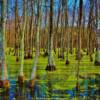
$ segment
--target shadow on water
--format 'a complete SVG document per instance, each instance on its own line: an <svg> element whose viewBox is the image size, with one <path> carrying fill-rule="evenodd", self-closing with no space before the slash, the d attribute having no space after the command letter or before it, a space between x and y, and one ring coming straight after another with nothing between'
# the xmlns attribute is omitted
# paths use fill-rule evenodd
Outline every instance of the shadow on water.
<svg viewBox="0 0 100 100"><path fill-rule="evenodd" d="M42 76L42 80L40 82L40 77L41 79L40 75L36 80L34 88L30 90L28 87L28 82L25 82L25 85L22 87L18 87L17 83L16 85L16 80L12 80L10 81L11 85L9 90L1 89L0 90L0 100L36 100L41 99L45 100L47 98L53 98L54 100L60 98L68 98L68 100L76 99L77 100L100 100L100 74L97 74L89 76L86 78L81 78L80 86L80 90L78 91L77 92L74 86L72 90L67 90L66 88L63 90L58 89L54 89L53 85L56 81L52 78L52 73L47 72L46 75ZM67 95L68 95L68 97L64 96Z"/></svg>

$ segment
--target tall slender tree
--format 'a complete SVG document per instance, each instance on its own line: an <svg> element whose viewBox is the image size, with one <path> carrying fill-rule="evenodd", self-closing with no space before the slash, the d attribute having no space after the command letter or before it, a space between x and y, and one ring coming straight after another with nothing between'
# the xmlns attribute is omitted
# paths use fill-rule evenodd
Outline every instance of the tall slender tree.
<svg viewBox="0 0 100 100"><path fill-rule="evenodd" d="M48 37L48 64L46 68L46 70L51 71L56 70L54 62L53 51L53 6L54 0L50 0L50 18L49 22L50 26L48 27L50 27Z"/></svg>
<svg viewBox="0 0 100 100"><path fill-rule="evenodd" d="M96 18L95 22L95 26L93 27L95 27L96 37L96 47L95 60L95 65L99 66L100 64L100 54L99 56L100 53L100 49L99 51L100 45L100 38L99 40L100 36L98 29L99 25L98 27L99 23L99 0L95 0L95 18Z"/></svg>
<svg viewBox="0 0 100 100"><path fill-rule="evenodd" d="M88 27L88 40L87 38L88 42L88 46L87 44L88 47L87 52L89 54L91 62L92 60L92 45L93 47L92 42L92 38L93 34L92 36L93 32L92 33L93 26L92 28L93 24L93 14L94 4L94 0L91 1L92 0L88 0L90 1L90 8L89 14Z"/></svg>
<svg viewBox="0 0 100 100"><path fill-rule="evenodd" d="M76 49L78 49L77 54L78 60L77 73L76 77L77 77L76 89L79 91L79 78L80 64L81 52L80 53L81 49L81 34L82 20L82 16L83 4L83 0L80 0L79 3L79 9L78 22L78 29L79 27L78 34L78 42L77 40L78 44L78 48Z"/></svg>
<svg viewBox="0 0 100 100"><path fill-rule="evenodd" d="M18 29L18 0L16 0L15 3L15 51L16 61L19 61L19 54L18 49L19 51L19 47L18 34L19 36Z"/></svg>
<svg viewBox="0 0 100 100"><path fill-rule="evenodd" d="M44 0L45 4L45 25L44 29L45 27L44 32L44 39L47 34L48 24L47 25L48 17L48 6L47 5L48 1L46 0ZM45 44L44 47L45 45L44 50L44 57L48 56L48 40L49 39L45 40Z"/></svg>
<svg viewBox="0 0 100 100"><path fill-rule="evenodd" d="M5 35L6 33L5 29L6 21L6 2L8 1L4 0L0 0L1 12L0 10L1 15L0 26L0 56L1 64L0 64L2 68L1 71L2 69L2 74L0 83L1 87L8 88L9 88L10 84L9 83L7 69L6 56L6 39Z"/></svg>
<svg viewBox="0 0 100 100"><path fill-rule="evenodd" d="M79 4L79 8L78 19L78 28L79 30L77 36L77 45L76 58L78 60L80 60L82 56L81 53L81 33L82 23L82 19L83 5L83 0L80 0Z"/></svg>
<svg viewBox="0 0 100 100"><path fill-rule="evenodd" d="M64 2L65 4L64 11L65 9L65 31L67 34L67 53L66 57L67 55L66 61L66 65L70 64L69 63L69 32L70 31L66 32L66 29L70 28L67 26L69 26L68 19L68 1Z"/></svg>
<svg viewBox="0 0 100 100"><path fill-rule="evenodd" d="M40 25L41 19L41 0L39 0L35 3L37 3L37 12L38 10L37 15L38 13L37 20L37 29L36 38L36 42L35 47L36 45L36 51L34 60L34 64L32 70L30 81L29 83L30 87L33 87L34 86L34 82L36 77L36 73L38 60L39 52L39 41L40 31L40 27L41 23Z"/></svg>
<svg viewBox="0 0 100 100"><path fill-rule="evenodd" d="M30 31L30 42L29 40L30 44L30 56L32 59L32 55L33 53L32 54L33 48L33 42L32 44L33 40L32 37L33 39L33 30L34 26L33 28L34 22L33 24L34 20L34 0L31 0L31 16L30 25L31 25L30 29L29 33Z"/></svg>
<svg viewBox="0 0 100 100"><path fill-rule="evenodd" d="M24 37L26 25L27 15L27 9L26 8L27 0L23 0L23 22L21 34L21 43L20 52L20 56L21 64L18 78L18 82L20 86L22 86L24 81L24 74L23 70L24 64Z"/></svg>
<svg viewBox="0 0 100 100"><path fill-rule="evenodd" d="M58 58L62 58L59 56L61 56L60 53L60 48L59 43L60 45L59 41L60 43L59 32L59 26L60 18L61 6L61 0L58 5L58 9L57 22L56 26L57 24L56 28L57 27L56 29L56 33L57 35L56 36L58 39L57 43L58 51ZM58 37L57 36L58 34Z"/></svg>
<svg viewBox="0 0 100 100"><path fill-rule="evenodd" d="M74 30L75 17L76 8L77 0L74 0L73 12L72 17L72 27L70 35L70 52L72 55L73 51L73 30L74 32L73 28Z"/></svg>
<svg viewBox="0 0 100 100"><path fill-rule="evenodd" d="M60 54L60 58L64 59L64 53L65 49L64 44L65 39L64 38L64 22L63 24L64 20L64 15L65 11L64 13L65 4L65 0L61 0L61 17L60 15L61 21L61 26L60 31L61 29L60 34L61 37L60 38L61 43Z"/></svg>

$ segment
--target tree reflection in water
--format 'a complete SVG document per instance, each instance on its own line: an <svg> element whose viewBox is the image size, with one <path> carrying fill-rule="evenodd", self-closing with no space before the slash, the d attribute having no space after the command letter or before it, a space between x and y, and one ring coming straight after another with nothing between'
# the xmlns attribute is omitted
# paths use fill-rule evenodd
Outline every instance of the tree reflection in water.
<svg viewBox="0 0 100 100"><path fill-rule="evenodd" d="M74 86L72 90L65 90L67 89L62 90L58 89L59 90L55 89L54 89L53 85L55 82L55 81L52 76L52 73L45 73L47 74L42 77L44 79L41 82L39 78L42 78L40 77L39 76L36 80L36 82L34 88L30 89L27 84L28 82L25 83L24 87L18 87L18 84L17 86L16 81L11 80L11 85L10 89L4 90L6 89L0 89L0 100L28 100L41 99L45 100L47 98L53 98L55 99L59 98L63 98L63 99L65 98L69 100L70 99L76 99L83 100L81 99L88 100L100 100L100 74L96 74L83 79L82 80L80 83L80 91L76 91L75 87ZM68 93L69 97L64 96L67 95Z"/></svg>
<svg viewBox="0 0 100 100"><path fill-rule="evenodd" d="M9 100L9 89L1 89L2 92L0 92L0 100Z"/></svg>

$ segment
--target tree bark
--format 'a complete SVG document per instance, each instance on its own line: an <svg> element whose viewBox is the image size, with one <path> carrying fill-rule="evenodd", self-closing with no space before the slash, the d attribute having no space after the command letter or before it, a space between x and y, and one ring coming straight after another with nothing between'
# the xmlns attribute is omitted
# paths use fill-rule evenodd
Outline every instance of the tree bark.
<svg viewBox="0 0 100 100"><path fill-rule="evenodd" d="M41 10L40 12L41 7L40 6L41 2L38 0L37 3L38 14L37 19L37 27L36 40L36 51L34 61L33 70L32 68L31 80L35 80L34 79L36 76L36 72L38 60L39 52L39 41L40 31L40 27L41 23L40 25L41 19L40 14L41 16Z"/></svg>
<svg viewBox="0 0 100 100"><path fill-rule="evenodd" d="M0 3L1 7L1 11L0 12L1 12L1 16L0 29L0 61L1 59L0 63L2 64L0 64L2 68L1 71L2 69L1 81L0 79L0 84L2 84L2 86L0 86L1 87L5 88L9 88L10 84L9 86L8 75L7 70L6 57L6 36L5 38L6 34L5 28L6 24L6 2L8 1L4 0L1 0Z"/></svg>
<svg viewBox="0 0 100 100"><path fill-rule="evenodd" d="M49 21L50 25L50 28L48 38L48 64L46 68L46 70L51 71L52 71L56 69L55 67L53 55L53 0L50 0L50 21L49 19L50 23Z"/></svg>
<svg viewBox="0 0 100 100"><path fill-rule="evenodd" d="M78 42L77 46L78 45L77 51L77 55L76 56L78 60L77 73L76 77L77 77L76 89L78 92L80 88L79 85L79 77L80 67L81 53L81 33L82 19L82 14L83 10L82 12L83 8L83 0L80 0L79 5L79 10L78 23L78 29L79 27L78 34L78 38L77 36L78 40L77 42Z"/></svg>
<svg viewBox="0 0 100 100"><path fill-rule="evenodd" d="M19 75L22 76L24 75L23 71L24 61L24 37L26 25L27 13L26 6L27 0L23 0L23 15L24 13L23 18L23 23L21 37L21 44L20 51L21 49L20 54L21 59L20 57L21 61L21 64L20 71Z"/></svg>
<svg viewBox="0 0 100 100"><path fill-rule="evenodd" d="M18 49L19 51L19 45L18 41L19 43L18 38L18 0L16 0L15 3L15 53L14 53L16 57L16 61L19 61L19 54Z"/></svg>
<svg viewBox="0 0 100 100"><path fill-rule="evenodd" d="M100 64L100 58L99 53L100 55L100 49L99 51L100 47L100 35L98 29L98 25L99 21L98 23L99 19L99 7L98 0L95 0L95 12L96 22L94 28L95 26L96 38L96 47L95 60L95 65L99 66Z"/></svg>
<svg viewBox="0 0 100 100"><path fill-rule="evenodd" d="M6 35L5 31L6 17L6 0L1 0L1 18L0 31L0 57L2 65L2 78L3 80L8 79L7 69L6 62L6 52L5 54L6 48L6 44L5 33Z"/></svg>
<svg viewBox="0 0 100 100"><path fill-rule="evenodd" d="M73 20L72 18L72 29L70 35L70 52L72 55L73 51L73 31L75 19L75 15L76 7L77 0L74 0L73 15L72 16Z"/></svg>
<svg viewBox="0 0 100 100"><path fill-rule="evenodd" d="M79 6L79 10L78 21L78 30L79 28L78 32L77 41L77 45L76 58L77 60L81 60L82 57L81 52L81 33L82 23L82 19L83 5L83 0L80 0Z"/></svg>

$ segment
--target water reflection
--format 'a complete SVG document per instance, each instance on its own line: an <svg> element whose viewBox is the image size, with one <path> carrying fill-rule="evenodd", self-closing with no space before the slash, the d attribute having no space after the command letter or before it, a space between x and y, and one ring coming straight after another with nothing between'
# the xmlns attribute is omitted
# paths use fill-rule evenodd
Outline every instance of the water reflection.
<svg viewBox="0 0 100 100"><path fill-rule="evenodd" d="M0 100L9 100L9 90L7 89L1 89L0 92ZM1 93L1 91L2 91L2 92Z"/></svg>
<svg viewBox="0 0 100 100"><path fill-rule="evenodd" d="M66 89L66 86L65 89L60 89L54 88L54 85L55 83L58 84L56 80L58 80L54 78L52 73L47 72L43 77L41 76L39 76L36 80L34 88L30 89L27 84L29 83L26 81L23 87L18 87L18 85L16 81L17 80L12 80L10 81L11 85L10 89L9 90L1 89L0 90L0 100L36 100L40 99L45 100L47 98L53 98L54 100L58 98L62 98L65 99L63 98L70 100L74 99L79 100L100 100L100 74L96 74L91 76L86 77L88 78L79 79L81 80L80 83L80 90L78 91L77 92L75 86L74 88L70 90ZM42 80L39 79L43 78L42 79ZM58 81L61 82L63 81Z"/></svg>

